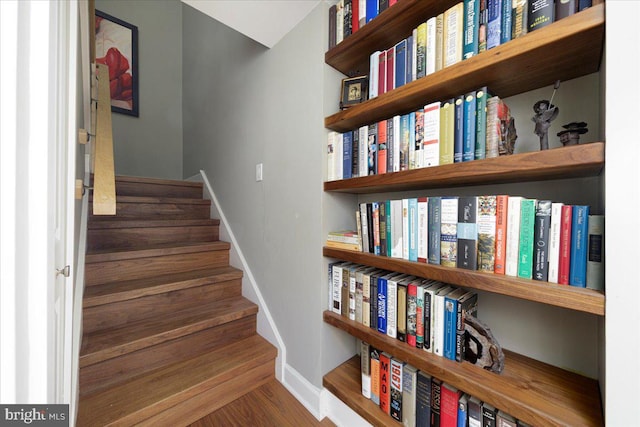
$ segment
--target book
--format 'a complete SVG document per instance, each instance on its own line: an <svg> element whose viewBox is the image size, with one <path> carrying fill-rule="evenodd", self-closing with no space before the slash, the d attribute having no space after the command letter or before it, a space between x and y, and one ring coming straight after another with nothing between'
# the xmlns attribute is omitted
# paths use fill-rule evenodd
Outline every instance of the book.
<svg viewBox="0 0 640 427"><path fill-rule="evenodd" d="M341 263L341 261L335 261L337 262L332 262L328 264L328 310L334 312L334 297L333 274L333 268Z"/></svg>
<svg viewBox="0 0 640 427"><path fill-rule="evenodd" d="M337 133L334 131L330 131L327 135L327 181L333 181L338 179L337 175L336 158L336 141Z"/></svg>
<svg viewBox="0 0 640 427"><path fill-rule="evenodd" d="M517 276L518 266L518 256L520 233L520 217L521 203L524 198L517 196L509 196L508 200L507 217L506 253L505 271L505 275L512 276Z"/></svg>
<svg viewBox="0 0 640 427"><path fill-rule="evenodd" d="M334 160L335 168L335 176L338 181L344 178L343 174L344 156L343 157L344 151L343 147L344 143L344 135L341 133L336 133L334 141L335 161Z"/></svg>
<svg viewBox="0 0 640 427"><path fill-rule="evenodd" d="M434 310L435 294L442 288L446 286L438 282L434 283L430 281L425 284L424 293L424 344L423 349L428 352L433 353L434 329Z"/></svg>
<svg viewBox="0 0 640 427"><path fill-rule="evenodd" d="M421 197L417 199L417 224L418 222L417 231L417 261L423 263L428 263L428 197Z"/></svg>
<svg viewBox="0 0 640 427"><path fill-rule="evenodd" d="M456 267L457 263L457 234L458 212L458 200L457 196L441 197L440 224L441 222L440 239L440 264L447 267Z"/></svg>
<svg viewBox="0 0 640 427"><path fill-rule="evenodd" d="M505 124L507 124L510 117L510 113L508 107L499 97L495 96L487 99L486 138L486 147L485 158L491 158L498 157L501 153L500 149L502 142L506 137L506 132L502 129L506 129Z"/></svg>
<svg viewBox="0 0 640 427"><path fill-rule="evenodd" d="M486 156L486 137L487 115L487 100L489 96L486 86L476 91L476 132L475 143L474 158L475 160L484 159Z"/></svg>
<svg viewBox="0 0 640 427"><path fill-rule="evenodd" d="M463 52L463 59L467 59L478 54L478 35L480 11L480 0L464 0L464 23Z"/></svg>
<svg viewBox="0 0 640 427"><path fill-rule="evenodd" d="M521 204L520 217L520 237L518 255L518 277L527 279L531 279L533 275L533 259L534 237L535 211L536 203L536 199L523 199Z"/></svg>
<svg viewBox="0 0 640 427"><path fill-rule="evenodd" d="M403 387L402 400L402 422L405 427L416 427L417 381L417 370L413 365L406 364L403 368L403 374L402 383Z"/></svg>
<svg viewBox="0 0 640 427"><path fill-rule="evenodd" d="M440 426L441 418L441 393L442 381L436 378L432 377L431 380L431 426Z"/></svg>
<svg viewBox="0 0 640 427"><path fill-rule="evenodd" d="M408 201L408 253L408 261L418 262L418 198L409 198Z"/></svg>
<svg viewBox="0 0 640 427"><path fill-rule="evenodd" d="M348 250L357 251L361 251L361 247L359 243L351 243L339 242L328 240L327 239L326 245L327 247L332 248Z"/></svg>
<svg viewBox="0 0 640 427"><path fill-rule="evenodd" d="M440 110L440 151L439 164L442 165L454 163L454 143L455 121L455 99L451 98L452 99L442 102Z"/></svg>
<svg viewBox="0 0 640 427"><path fill-rule="evenodd" d="M476 292L468 291L458 298L457 311L456 326L457 332L455 345L456 355L456 361L464 361L467 348L470 345L468 336L465 332L466 317L470 315L476 317L477 317L478 305L478 296Z"/></svg>
<svg viewBox="0 0 640 427"><path fill-rule="evenodd" d="M444 12L444 23L443 32L444 36L443 51L443 66L446 67L450 66L462 60L463 44L463 23L464 9L463 2L459 2Z"/></svg>
<svg viewBox="0 0 640 427"><path fill-rule="evenodd" d="M353 17L352 12L352 0L344 0L343 19L343 37L346 38L352 34L352 21ZM358 0L353 0L356 1Z"/></svg>
<svg viewBox="0 0 640 427"><path fill-rule="evenodd" d="M386 317L387 325L386 335L392 338L397 338L398 305L398 282L404 275L400 273L393 273L387 277Z"/></svg>
<svg viewBox="0 0 640 427"><path fill-rule="evenodd" d="M477 268L479 271L494 272L495 268L496 250L496 222L497 196L477 196L477 243L478 247L477 252Z"/></svg>
<svg viewBox="0 0 640 427"><path fill-rule="evenodd" d="M361 390L362 394L365 398L370 399L371 397L371 377L370 354L370 347L368 343L362 341L360 342L361 370Z"/></svg>
<svg viewBox="0 0 640 427"><path fill-rule="evenodd" d="M427 22L424 22L417 27L416 36L416 77L421 78L427 75Z"/></svg>
<svg viewBox="0 0 640 427"><path fill-rule="evenodd" d="M350 243L357 244L359 239L357 230L339 230L337 231L330 231L327 235L327 242L331 241L335 242L346 243Z"/></svg>
<svg viewBox="0 0 640 427"><path fill-rule="evenodd" d="M467 404L468 420L468 427L482 427L482 403L477 397L471 396L468 400Z"/></svg>
<svg viewBox="0 0 640 427"><path fill-rule="evenodd" d="M422 152L423 156L422 165L426 167L436 166L439 165L440 153L440 102L435 102L424 106L424 135Z"/></svg>
<svg viewBox="0 0 640 427"><path fill-rule="evenodd" d="M394 72L394 80L393 87L394 89L403 86L406 82L407 43L406 38L396 44L394 51L395 55L394 64L395 67Z"/></svg>
<svg viewBox="0 0 640 427"><path fill-rule="evenodd" d="M496 199L495 238L495 254L494 273L505 275L506 257L507 227L508 207L508 203L509 197L506 195L497 195Z"/></svg>
<svg viewBox="0 0 640 427"><path fill-rule="evenodd" d="M462 161L470 161L475 159L475 150L476 146L475 142L477 134L476 129L477 120L476 115L477 104L476 99L476 91L471 91L464 96L464 114L463 131L462 154Z"/></svg>
<svg viewBox="0 0 640 427"><path fill-rule="evenodd" d="M409 114L405 114L400 116L400 140L399 161L400 171L404 171L409 169L409 156L410 136L411 130L409 124Z"/></svg>
<svg viewBox="0 0 640 427"><path fill-rule="evenodd" d="M367 204L362 202L359 206L359 210L361 222L361 228L362 252L369 252L369 228L367 214Z"/></svg>
<svg viewBox="0 0 640 427"><path fill-rule="evenodd" d="M342 314L342 265L349 264L345 262L341 263L333 264L332 271L332 311L337 314Z"/></svg>
<svg viewBox="0 0 640 427"><path fill-rule="evenodd" d="M356 270L355 277L355 322L363 324L363 302L364 298L363 291L363 272L369 267L363 266ZM367 315L368 318L368 312Z"/></svg>
<svg viewBox="0 0 640 427"><path fill-rule="evenodd" d="M402 226L402 219L403 215L402 208L402 200L391 200L390 203L391 231L391 236L386 238L391 239L391 252L390 256L394 258L402 258L403 239Z"/></svg>
<svg viewBox="0 0 640 427"><path fill-rule="evenodd" d="M502 9L502 0L487 0L488 19L487 24L487 37L486 48L488 50L500 45L501 41Z"/></svg>
<svg viewBox="0 0 640 427"><path fill-rule="evenodd" d="M482 52L487 50L487 31L488 13L487 4L488 0L480 0L480 4L479 8L480 12L479 23L478 46L478 51Z"/></svg>
<svg viewBox="0 0 640 427"><path fill-rule="evenodd" d="M416 427L430 427L431 423L431 376L422 371L418 371L417 376L416 399Z"/></svg>
<svg viewBox="0 0 640 427"><path fill-rule="evenodd" d="M360 147L359 130L355 130L350 132L352 135L352 143L351 166L351 177L359 177L359 161Z"/></svg>
<svg viewBox="0 0 640 427"><path fill-rule="evenodd" d="M437 40L437 19L435 16L430 18L426 22L427 26L426 51L426 70L425 74L430 75L436 71L436 60L437 48L436 44Z"/></svg>
<svg viewBox="0 0 640 427"><path fill-rule="evenodd" d="M443 356L450 360L456 360L456 348L457 326L458 303L458 299L466 293L465 289L458 288L444 296L444 323L443 346Z"/></svg>
<svg viewBox="0 0 640 427"><path fill-rule="evenodd" d="M445 57L444 48L444 12L436 16L435 37L435 71L441 70L444 66L444 55Z"/></svg>
<svg viewBox="0 0 640 427"><path fill-rule="evenodd" d="M371 399L375 404L380 405L380 352L376 349L370 346L370 365L371 387Z"/></svg>
<svg viewBox="0 0 640 427"><path fill-rule="evenodd" d="M366 0L366 23L370 22L373 19L378 15L378 1L376 0Z"/></svg>
<svg viewBox="0 0 640 427"><path fill-rule="evenodd" d="M414 168L421 168L425 166L423 163L424 157L423 153L424 135L424 109L420 109L415 112L415 122L414 151Z"/></svg>
<svg viewBox="0 0 640 427"><path fill-rule="evenodd" d="M581 11L587 8L592 6L592 0L578 0L577 11Z"/></svg>
<svg viewBox="0 0 640 427"><path fill-rule="evenodd" d="M469 395L467 394L462 394L459 399L458 407L457 420L457 427L467 427L467 421L468 415L467 411Z"/></svg>
<svg viewBox="0 0 640 427"><path fill-rule="evenodd" d="M368 126L368 138L367 142L368 164L368 175L375 175L377 171L377 124L374 123Z"/></svg>
<svg viewBox="0 0 640 427"><path fill-rule="evenodd" d="M528 0L528 20L527 18L528 25L528 31L530 32L548 25L554 21L554 13L555 11L554 0Z"/></svg>
<svg viewBox="0 0 640 427"><path fill-rule="evenodd" d="M520 37L528 32L528 0L512 0L512 40Z"/></svg>
<svg viewBox="0 0 640 427"><path fill-rule="evenodd" d="M367 145L368 137L368 126L363 126L358 129L358 138L359 142L358 147L358 176L363 177L368 175L368 143Z"/></svg>
<svg viewBox="0 0 640 427"><path fill-rule="evenodd" d="M534 232L533 280L548 281L549 251L549 236L551 217L551 208L552 202L549 200L539 200L536 204Z"/></svg>
<svg viewBox="0 0 640 427"><path fill-rule="evenodd" d="M457 417L458 413L458 406L460 394L457 388L454 387L447 383L443 383L441 389L441 400L440 402L441 406L440 427L457 427L458 423Z"/></svg>
<svg viewBox="0 0 640 427"><path fill-rule="evenodd" d="M501 25L500 40L500 44L504 44L511 40L512 34L512 0L502 0L501 3L502 10L501 13Z"/></svg>
<svg viewBox="0 0 640 427"><path fill-rule="evenodd" d="M387 120L383 120L378 123L377 128L377 174L383 174L387 172L387 157L388 153L387 126Z"/></svg>
<svg viewBox="0 0 640 427"><path fill-rule="evenodd" d="M408 283L403 279L398 281L397 282L397 318L396 322L397 328L397 336L396 336L399 341L406 342L407 340L407 315Z"/></svg>
<svg viewBox="0 0 640 427"><path fill-rule="evenodd" d="M482 427L496 427L496 419L497 411L495 407L485 402L482 405Z"/></svg>
<svg viewBox="0 0 640 427"><path fill-rule="evenodd" d="M359 21L360 23L360 6L361 0L353 0L352 3L351 7L352 13L352 17L351 28L352 34L356 32L359 28L360 26ZM365 9L366 7L366 2L365 4Z"/></svg>
<svg viewBox="0 0 640 427"><path fill-rule="evenodd" d="M380 367L380 401L379 406L386 414L390 415L390 402L391 404L390 382L391 368L390 368L392 356L385 352L379 353Z"/></svg>
<svg viewBox="0 0 640 427"><path fill-rule="evenodd" d="M379 70L380 51L375 51L370 55L369 72L369 87L368 98L372 99L377 97L379 93Z"/></svg>
<svg viewBox="0 0 640 427"><path fill-rule="evenodd" d="M407 39L406 59L405 72L406 73L405 84L414 81L416 78L416 74L417 72L415 58L417 29L416 31L415 27L412 33Z"/></svg>
<svg viewBox="0 0 640 427"><path fill-rule="evenodd" d="M587 256L588 234L588 226L589 206L579 205L572 206L572 222L571 245L570 268L569 284L572 286L582 287L586 287L586 272Z"/></svg>
<svg viewBox="0 0 640 427"><path fill-rule="evenodd" d="M362 279L361 277L362 285L362 322L364 326L369 327L371 326L370 319L371 321L371 272L375 270L372 268L366 270L362 272Z"/></svg>
<svg viewBox="0 0 640 427"><path fill-rule="evenodd" d="M393 419L402 422L403 418L403 372L404 362L403 362L396 358L392 358L390 365L390 414Z"/></svg>
<svg viewBox="0 0 640 427"><path fill-rule="evenodd" d="M382 13L384 11L390 6L391 0L378 0L378 14Z"/></svg>
<svg viewBox="0 0 640 427"><path fill-rule="evenodd" d="M399 284L406 288L406 340L407 344L413 347L416 347L417 330L417 289L416 278L413 277L409 279L405 279Z"/></svg>
<svg viewBox="0 0 640 427"><path fill-rule="evenodd" d="M387 280L389 276L388 274L379 277L377 281L377 328L378 332L385 334L387 333L387 284Z"/></svg>
<svg viewBox="0 0 640 427"><path fill-rule="evenodd" d="M416 292L416 348L423 349L424 345L424 315L425 285L422 283L414 283L409 286L415 286Z"/></svg>
<svg viewBox="0 0 640 427"><path fill-rule="evenodd" d="M390 162L389 160L388 170L395 172L400 171L400 161L401 139L401 133L400 128L401 118L399 115L395 115L392 120L391 127L388 131L389 147L390 152L389 156Z"/></svg>
<svg viewBox="0 0 640 427"><path fill-rule="evenodd" d="M385 91L388 92L395 88L395 46L390 48L386 52L386 76Z"/></svg>
<svg viewBox="0 0 640 427"><path fill-rule="evenodd" d="M391 230L392 226L391 221L391 200L385 200L384 204L385 204L384 210L385 216L386 236L385 234L386 242L386 256L391 256L392 248L392 241Z"/></svg>
<svg viewBox="0 0 640 427"><path fill-rule="evenodd" d="M499 410L498 409L496 416L496 426L499 427L517 427L517 423L515 418L509 414L503 411Z"/></svg>
<svg viewBox="0 0 640 427"><path fill-rule="evenodd" d="M349 292L348 296L349 306L348 316L349 320L357 321L356 315L357 305L357 283L356 279L357 273L363 267L355 264L349 268L349 279L348 286Z"/></svg>
<svg viewBox="0 0 640 427"><path fill-rule="evenodd" d="M379 216L378 214L379 220L380 248L380 255L384 256L388 256L388 249L387 228L388 214L387 210L388 205L388 201L382 201L378 202Z"/></svg>
<svg viewBox="0 0 640 427"><path fill-rule="evenodd" d="M409 150L408 157L408 170L416 169L416 154L421 154L418 152L416 153L416 116L415 112L410 112L408 115L408 135L409 139L408 146Z"/></svg>
<svg viewBox="0 0 640 427"><path fill-rule="evenodd" d="M558 273L560 249L560 237L561 215L563 203L552 203L551 210L551 218L549 230L549 253L548 257L549 261L548 271L549 271L547 280L551 283L558 283Z"/></svg>
<svg viewBox="0 0 640 427"><path fill-rule="evenodd" d="M402 258L408 261L409 253L409 226L408 199L404 198L406 199L402 199L402 233L403 237Z"/></svg>
<svg viewBox="0 0 640 427"><path fill-rule="evenodd" d="M441 197L428 197L428 216L427 220L428 224L428 263L439 265L441 261L440 249L441 235Z"/></svg>
<svg viewBox="0 0 640 427"><path fill-rule="evenodd" d="M587 258L586 281L586 287L595 290L604 291L604 228L605 224L603 215L589 215L588 220L588 237Z"/></svg>
<svg viewBox="0 0 640 427"><path fill-rule="evenodd" d="M375 253L375 241L376 239L375 234L376 230L374 228L373 204L374 203L366 203L366 215L368 231L369 246L369 253Z"/></svg>
<svg viewBox="0 0 640 427"><path fill-rule="evenodd" d="M344 0L340 0L337 2L336 17L336 43L338 44L342 42L344 38Z"/></svg>
<svg viewBox="0 0 640 427"><path fill-rule="evenodd" d="M478 270L479 245L479 222L478 224L479 215L480 199L475 196L461 196L458 200L457 239L457 257L456 264L458 268L462 268L470 270ZM494 246L490 244L491 251L493 252Z"/></svg>
<svg viewBox="0 0 640 427"><path fill-rule="evenodd" d="M387 51L383 49L378 56L378 74L377 78L378 84L378 90L377 88L378 95L383 94L392 89L387 87Z"/></svg>
<svg viewBox="0 0 640 427"><path fill-rule="evenodd" d="M563 205L561 211L560 239L559 246L559 251L558 284L569 284L571 250L572 220L572 206L568 205Z"/></svg>
<svg viewBox="0 0 640 427"><path fill-rule="evenodd" d="M379 312L378 301L378 283L379 277L385 274L383 270L376 270L369 274L370 298L370 322L369 327L373 329L377 330L378 324L378 316Z"/></svg>
<svg viewBox="0 0 640 427"><path fill-rule="evenodd" d="M329 35L328 44L328 48L331 49L335 47L337 43L336 42L336 35L337 29L336 20L337 8L337 4L333 4L329 9L329 26L328 37Z"/></svg>
<svg viewBox="0 0 640 427"><path fill-rule="evenodd" d="M459 96L455 98L454 107L454 121L453 144L454 154L453 159L454 163L463 162L464 138L464 108L465 96Z"/></svg>
<svg viewBox="0 0 640 427"><path fill-rule="evenodd" d="M437 290L434 294L432 301L433 308L431 321L433 328L432 327L433 335L433 354L440 356L444 356L445 334L445 298L447 294L453 292L454 288L450 286L446 286Z"/></svg>

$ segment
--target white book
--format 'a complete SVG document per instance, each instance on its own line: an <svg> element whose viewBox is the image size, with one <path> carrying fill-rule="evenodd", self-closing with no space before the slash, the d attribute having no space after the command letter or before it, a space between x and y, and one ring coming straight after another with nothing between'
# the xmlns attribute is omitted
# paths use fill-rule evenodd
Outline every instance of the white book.
<svg viewBox="0 0 640 427"><path fill-rule="evenodd" d="M505 274L509 276L517 277L518 273L519 257L518 259L519 250L520 228L520 208L523 197L515 196L509 196L508 201L507 226L506 247L506 253Z"/></svg>
<svg viewBox="0 0 640 427"><path fill-rule="evenodd" d="M359 177L363 177L368 175L368 145L366 142L368 139L368 126L365 125L359 128L359 136L358 157Z"/></svg>
<svg viewBox="0 0 640 427"><path fill-rule="evenodd" d="M344 38L344 0L339 0L337 4L336 13L336 44L339 44Z"/></svg>
<svg viewBox="0 0 640 427"><path fill-rule="evenodd" d="M409 246L410 242L409 231L409 212L408 199L402 199L402 243L403 241L402 250L402 258L408 261L409 257Z"/></svg>
<svg viewBox="0 0 640 427"><path fill-rule="evenodd" d="M450 66L462 60L463 42L463 4L461 1L446 11L444 15L444 50L443 54L444 58L444 67Z"/></svg>
<svg viewBox="0 0 640 427"><path fill-rule="evenodd" d="M445 324L444 320L445 306L445 296L454 290L454 288L450 286L446 286L436 292L432 302L434 307L432 319L433 327L433 353L439 356L444 356L444 330Z"/></svg>
<svg viewBox="0 0 640 427"><path fill-rule="evenodd" d="M332 131L327 134L327 181L332 181L336 180L336 150L335 141L337 132Z"/></svg>
<svg viewBox="0 0 640 427"><path fill-rule="evenodd" d="M335 175L337 181L343 179L343 133L336 133L334 141L334 155L335 153L334 159Z"/></svg>
<svg viewBox="0 0 640 427"><path fill-rule="evenodd" d="M416 404L417 382L417 369L411 365L407 364L403 368L403 388L402 403L403 425L406 427L416 427Z"/></svg>
<svg viewBox="0 0 640 427"><path fill-rule="evenodd" d="M370 55L369 92L369 100L378 96L378 90L379 68L379 59L380 51L377 51Z"/></svg>
<svg viewBox="0 0 640 427"><path fill-rule="evenodd" d="M348 316L349 320L356 320L356 273L359 267L356 265L349 267L349 284L348 282L349 290L349 305Z"/></svg>
<svg viewBox="0 0 640 427"><path fill-rule="evenodd" d="M553 283L558 283L558 278L559 260L560 252L559 248L560 238L561 214L563 203L552 203L551 214L551 219L549 235L549 252L548 256L549 261L548 282Z"/></svg>
<svg viewBox="0 0 640 427"><path fill-rule="evenodd" d="M361 390L362 394L365 398L370 399L371 397L371 380L370 357L370 347L368 343L361 341L360 351L361 361Z"/></svg>
<svg viewBox="0 0 640 427"><path fill-rule="evenodd" d="M418 31L415 27L412 33L412 59L411 57L412 80L410 81L415 81L417 78L417 37Z"/></svg>
<svg viewBox="0 0 640 427"><path fill-rule="evenodd" d="M426 21L427 26L426 63L426 75L433 74L436 70L436 17L433 17Z"/></svg>
<svg viewBox="0 0 640 427"><path fill-rule="evenodd" d="M360 208L361 226L362 231L361 235L362 239L362 252L369 253L369 234L367 216L367 210L366 203L361 203L359 207Z"/></svg>
<svg viewBox="0 0 640 427"><path fill-rule="evenodd" d="M363 273L368 267L362 266L355 271L355 321L358 323L363 323L363 302L364 298L363 291Z"/></svg>
<svg viewBox="0 0 640 427"><path fill-rule="evenodd" d="M435 293L441 288L445 286L445 285L439 282L431 280L427 280L424 284L424 294L423 296L425 304L429 300L428 314L425 307L424 318L425 318L424 329L424 339L423 350L432 353L433 351L433 329L434 325L433 322ZM426 322L427 318L430 321Z"/></svg>
<svg viewBox="0 0 640 427"><path fill-rule="evenodd" d="M435 102L425 106L423 119L424 121L424 128L423 147L422 151L423 155L423 159L422 166L426 167L430 167L439 165L440 151L440 102Z"/></svg>
<svg viewBox="0 0 640 427"><path fill-rule="evenodd" d="M387 313L386 317L387 325L387 335L393 338L397 338L397 290L397 282L405 275L398 273L387 278Z"/></svg>
<svg viewBox="0 0 640 427"><path fill-rule="evenodd" d="M359 23L359 27L362 28L366 23L366 4L367 0L358 0L359 2L359 17L358 15Z"/></svg>
<svg viewBox="0 0 640 427"><path fill-rule="evenodd" d="M396 258L402 258L403 245L402 210L402 200L391 200L390 203L391 210L390 214L391 222L391 257Z"/></svg>
<svg viewBox="0 0 640 427"><path fill-rule="evenodd" d="M371 285L371 273L376 270L373 266L372 268L367 269L362 272L362 291L363 295L362 314L362 324L365 326L370 327L370 319L371 301L370 297L371 289L370 283Z"/></svg>
<svg viewBox="0 0 640 427"><path fill-rule="evenodd" d="M332 311L337 314L341 314L341 306L342 284L342 264L337 264L339 265L334 265L332 273L333 279L332 284L333 282L332 302L333 300Z"/></svg>
<svg viewBox="0 0 640 427"><path fill-rule="evenodd" d="M401 151L400 144L401 140L400 123L401 116L397 115L393 117L393 140L392 144L393 156L392 154L393 162L393 172L397 172L400 171L400 149Z"/></svg>

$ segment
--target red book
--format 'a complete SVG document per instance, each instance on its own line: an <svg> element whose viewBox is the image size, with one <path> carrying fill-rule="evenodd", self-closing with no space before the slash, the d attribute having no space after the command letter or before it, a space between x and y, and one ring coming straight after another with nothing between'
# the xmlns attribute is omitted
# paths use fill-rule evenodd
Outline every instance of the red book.
<svg viewBox="0 0 640 427"><path fill-rule="evenodd" d="M380 407L386 414L390 414L390 367L391 355L384 352L380 354Z"/></svg>
<svg viewBox="0 0 640 427"><path fill-rule="evenodd" d="M407 322L406 343L413 347L416 347L417 325L418 321L417 316L417 286L415 282L410 282L407 287L407 307L406 311L407 317Z"/></svg>
<svg viewBox="0 0 640 427"><path fill-rule="evenodd" d="M457 416L460 393L456 388L445 383L443 383L441 389L440 414L440 427L457 427Z"/></svg>
<svg viewBox="0 0 640 427"><path fill-rule="evenodd" d="M389 0L389 7L390 7L398 2L396 1L398 0Z"/></svg>
<svg viewBox="0 0 640 427"><path fill-rule="evenodd" d="M562 284L569 285L571 245L572 212L572 205L563 205L561 214L560 235L559 249L560 255L558 270L558 284Z"/></svg>
<svg viewBox="0 0 640 427"><path fill-rule="evenodd" d="M498 195L496 198L496 233L495 242L496 246L495 251L495 260L494 273L505 275L506 251L507 217L508 203L508 196L504 195Z"/></svg>
<svg viewBox="0 0 640 427"><path fill-rule="evenodd" d="M352 34L356 32L359 28L359 2L358 0L354 0L351 5L352 15Z"/></svg>
<svg viewBox="0 0 640 427"><path fill-rule="evenodd" d="M395 60L394 62L395 56L395 46L387 50L386 73L386 92L392 91L395 87Z"/></svg>
<svg viewBox="0 0 640 427"><path fill-rule="evenodd" d="M384 94L386 91L386 61L387 55L386 51L382 51L379 55L379 64L378 87L378 95Z"/></svg>
<svg viewBox="0 0 640 427"><path fill-rule="evenodd" d="M387 120L383 120L379 122L377 129L378 131L378 153L377 174L383 174L387 172L387 154L388 150L387 131Z"/></svg>

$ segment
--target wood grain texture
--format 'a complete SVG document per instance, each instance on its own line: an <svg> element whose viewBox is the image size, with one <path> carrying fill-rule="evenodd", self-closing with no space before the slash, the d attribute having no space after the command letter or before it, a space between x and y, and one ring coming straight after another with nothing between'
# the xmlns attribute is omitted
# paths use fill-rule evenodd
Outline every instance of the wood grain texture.
<svg viewBox="0 0 640 427"><path fill-rule="evenodd" d="M505 367L502 374L496 374L479 368L467 362L455 362L415 348L334 313L325 310L323 317L326 322L418 368L500 409L532 425L541 426L603 426L603 418L598 381L529 358L509 351L505 351Z"/></svg>
<svg viewBox="0 0 640 427"><path fill-rule="evenodd" d="M116 176L116 194L119 196L140 196L159 197L190 198L195 199L202 198L203 192L203 184L198 182L149 178L122 176Z"/></svg>
<svg viewBox="0 0 640 427"><path fill-rule="evenodd" d="M97 250L87 256L86 263L98 263L112 261L127 260L160 256L186 254L207 251L224 251L229 249L231 245L227 242L217 241L216 242L194 243L184 243L148 245L144 248L134 249L127 249L129 248L119 249Z"/></svg>
<svg viewBox="0 0 640 427"><path fill-rule="evenodd" d="M181 225L183 226L145 227L135 227L100 229L89 229L87 233L88 242L86 251L91 252L99 250L126 249L141 248L149 245L153 245L173 243L187 243L210 242L219 240L219 225L205 225L189 226Z"/></svg>
<svg viewBox="0 0 640 427"><path fill-rule="evenodd" d="M594 6L516 39L393 90L325 118L325 127L340 132L344 132L400 114L411 112L431 102L447 99L484 86L488 87L492 94L505 98L520 93L552 84L557 80L568 80L598 71L601 61L604 43L604 3ZM386 44L364 50L354 49L358 40L349 43L339 47L340 51L345 50L345 56L364 55L355 62L369 61L370 52L391 46ZM396 38L396 42L407 36L399 34ZM342 66L326 61L338 69ZM414 27L401 27L405 32ZM387 25L395 26L395 20ZM358 37L359 31L352 37ZM367 37L363 32L360 37ZM387 20L381 15L381 20Z"/></svg>
<svg viewBox="0 0 640 427"><path fill-rule="evenodd" d="M250 388L257 376L250 371L268 364L261 375L266 376L268 371L273 375L273 364L276 354L276 349L261 337L255 335L248 338L193 358L161 368L122 384L88 396L80 402L78 413L78 426L133 425L200 395L204 405L212 405L216 403L203 394L224 384L219 392L221 397L235 387L245 390ZM176 411L176 416L189 414Z"/></svg>
<svg viewBox="0 0 640 427"><path fill-rule="evenodd" d="M80 370L80 393L84 396L106 389L180 360L185 360L249 337L256 333L256 315L251 315L240 319L200 331L153 346L149 350L143 349L85 367Z"/></svg>
<svg viewBox="0 0 640 427"><path fill-rule="evenodd" d="M208 219L210 215L210 205L210 200L194 199L168 198L144 197L118 196L117 205L117 218L142 219ZM111 220L113 218L101 216L91 215L89 221Z"/></svg>
<svg viewBox="0 0 640 427"><path fill-rule="evenodd" d="M352 193L374 193L390 191L442 188L466 185L482 185L570 178L599 175L604 167L605 146L603 142L592 143L517 154L493 158L420 169L325 182L324 191Z"/></svg>
<svg viewBox="0 0 640 427"><path fill-rule="evenodd" d="M212 303L181 310L170 315L162 313L157 316L138 322L130 323L117 327L84 334L80 352L80 367L86 366L174 339L199 331L227 323L257 313L258 307L247 299L241 297L217 301Z"/></svg>
<svg viewBox="0 0 640 427"><path fill-rule="evenodd" d="M190 425L190 427L215 427L219 426L234 427L279 427L320 426L331 426L335 425L328 419L321 421L316 420L304 407L281 383L274 379L257 388L251 392L237 399L214 412L202 418Z"/></svg>
<svg viewBox="0 0 640 427"><path fill-rule="evenodd" d="M185 226L189 227L198 226L219 226L221 220L215 219L179 219L157 220L146 220L124 219L116 216L109 219L89 221L88 224L88 229L95 230L129 228L167 227L172 227Z"/></svg>
<svg viewBox="0 0 640 427"><path fill-rule="evenodd" d="M95 154L93 202L93 209L92 211L94 215L116 215L116 207L115 177L112 130L110 89L109 78L109 66L102 64L96 64L98 84L97 119L96 137L94 146Z"/></svg>
<svg viewBox="0 0 640 427"><path fill-rule="evenodd" d="M379 256L367 253L324 247L323 252L324 256L365 265L409 274L471 289L476 289L517 298L589 313L601 316L605 315L605 295L601 292L589 289L524 279L508 276L415 262L394 258Z"/></svg>

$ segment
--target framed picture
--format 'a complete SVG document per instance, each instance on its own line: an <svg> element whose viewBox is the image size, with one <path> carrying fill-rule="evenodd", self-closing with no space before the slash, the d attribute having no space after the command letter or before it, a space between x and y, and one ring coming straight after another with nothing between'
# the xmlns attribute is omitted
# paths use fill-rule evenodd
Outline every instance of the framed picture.
<svg viewBox="0 0 640 427"><path fill-rule="evenodd" d="M368 96L368 76L358 76L360 77L347 78L342 80L342 83L340 108L344 109L367 100Z"/></svg>
<svg viewBox="0 0 640 427"><path fill-rule="evenodd" d="M96 10L95 25L96 30L95 41L96 63L109 65L109 75L112 112L120 113L138 117L139 111L138 89L139 85L138 62L138 31L137 27L103 12Z"/></svg>

